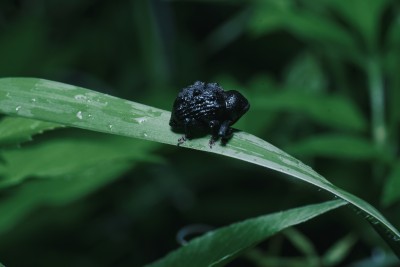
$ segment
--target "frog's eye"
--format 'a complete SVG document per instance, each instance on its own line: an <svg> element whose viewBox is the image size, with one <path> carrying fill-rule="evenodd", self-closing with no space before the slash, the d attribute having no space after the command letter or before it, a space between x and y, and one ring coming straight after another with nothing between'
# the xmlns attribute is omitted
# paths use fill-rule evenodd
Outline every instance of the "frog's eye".
<svg viewBox="0 0 400 267"><path fill-rule="evenodd" d="M235 90L231 90L226 92L225 97L226 108L229 110L242 110L247 111L249 107L249 103L248 101L242 94Z"/></svg>
<svg viewBox="0 0 400 267"><path fill-rule="evenodd" d="M236 122L243 114L247 112L250 106L248 101L242 94L235 90L231 90L226 92L225 96L225 100L226 108L228 115L232 121L232 123Z"/></svg>

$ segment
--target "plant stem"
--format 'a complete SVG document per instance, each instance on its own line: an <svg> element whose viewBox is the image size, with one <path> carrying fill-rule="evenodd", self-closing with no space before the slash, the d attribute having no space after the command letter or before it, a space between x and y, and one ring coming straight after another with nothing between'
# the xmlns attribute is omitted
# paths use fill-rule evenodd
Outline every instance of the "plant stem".
<svg viewBox="0 0 400 267"><path fill-rule="evenodd" d="M385 111L384 88L383 79L381 67L376 57L371 57L368 63L367 70L368 78L368 82L370 97L372 124L372 132L374 141L378 151L382 152L385 146L387 137L387 132L385 122Z"/></svg>

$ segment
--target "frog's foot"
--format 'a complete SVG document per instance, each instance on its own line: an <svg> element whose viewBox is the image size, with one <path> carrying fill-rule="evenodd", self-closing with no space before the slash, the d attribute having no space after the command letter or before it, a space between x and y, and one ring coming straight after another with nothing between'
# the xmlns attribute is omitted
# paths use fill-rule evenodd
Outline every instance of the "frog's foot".
<svg viewBox="0 0 400 267"><path fill-rule="evenodd" d="M183 142L184 144L187 139L188 138L184 135L185 136L180 137L178 140L177 146L179 146L183 144Z"/></svg>

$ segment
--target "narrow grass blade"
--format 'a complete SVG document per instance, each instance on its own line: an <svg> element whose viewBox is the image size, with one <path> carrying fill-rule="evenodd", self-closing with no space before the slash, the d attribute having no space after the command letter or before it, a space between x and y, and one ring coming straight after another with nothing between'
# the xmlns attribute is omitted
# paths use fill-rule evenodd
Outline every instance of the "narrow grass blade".
<svg viewBox="0 0 400 267"><path fill-rule="evenodd" d="M188 266L195 267L214 266L212 267L223 266L248 249L256 245L267 238L287 228L309 220L328 211L341 206L346 202L337 200L319 204L311 205L250 219L213 231L193 240L186 245L175 251L158 261L146 267L184 267Z"/></svg>

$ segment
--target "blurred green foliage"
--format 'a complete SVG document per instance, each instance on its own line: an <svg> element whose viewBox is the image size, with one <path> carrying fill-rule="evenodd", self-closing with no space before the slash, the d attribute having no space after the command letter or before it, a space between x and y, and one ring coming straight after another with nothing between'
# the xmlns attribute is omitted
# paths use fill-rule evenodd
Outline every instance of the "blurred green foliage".
<svg viewBox="0 0 400 267"><path fill-rule="evenodd" d="M400 4L394 0L338 0L170 1L95 1L8 0L0 2L0 77L33 76L86 87L168 110L179 89L197 80L219 82L223 87L240 89L250 100L252 108L234 127L259 136L299 157L336 184L373 204L396 226L400 226L399 124L400 120ZM0 127L0 261L8 266L139 266L159 258L178 246L174 239L175 233L187 224L206 223L216 227L263 214L326 199L323 195L307 186L281 179L281 175L242 162L194 151L188 151L159 144L69 129L54 129L56 125L3 118ZM301 255L320 255L327 267L358 263L362 266L388 266L392 261L388 251L368 225L350 211L342 210L298 227L302 242L280 234L230 265L263 266L299 266L292 260Z"/></svg>

